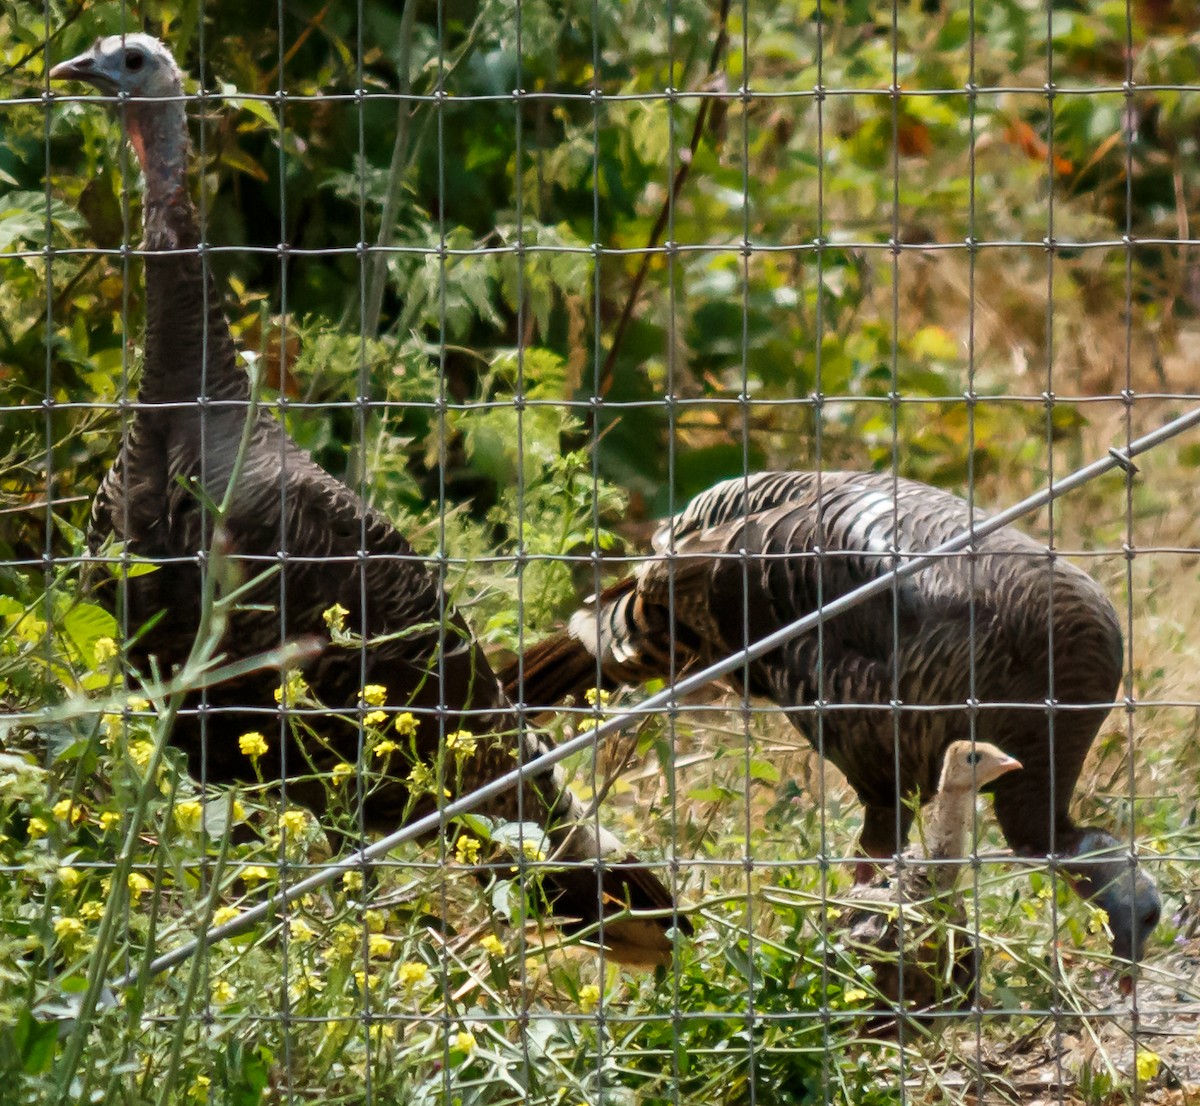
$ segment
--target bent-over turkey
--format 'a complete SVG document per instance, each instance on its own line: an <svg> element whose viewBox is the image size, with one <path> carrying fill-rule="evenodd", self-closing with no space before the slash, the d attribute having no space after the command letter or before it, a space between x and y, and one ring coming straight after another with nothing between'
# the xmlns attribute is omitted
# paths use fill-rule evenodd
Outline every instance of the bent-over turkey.
<svg viewBox="0 0 1200 1106"><path fill-rule="evenodd" d="M248 730L273 735L258 767L270 779L289 777L289 797L320 808L326 789L313 775L359 757L362 728L345 719L346 711L363 713L362 690L372 685L394 721L401 707L415 719L397 743L428 765L444 753L447 735L470 731L447 768L447 781L466 790L489 781L544 750L540 737L521 728L466 622L451 608L438 578L390 523L294 445L276 418L260 411L251 424L244 464L216 551L251 582L273 565L278 568L234 612L221 646L226 661L250 658L304 635L324 639L323 649L303 673L317 700L344 717L318 713L307 718L320 740L303 742L278 720L273 696L279 673L262 671L212 687L182 715L172 738L186 749L192 773L209 782L253 776L237 739ZM94 554L115 537L129 554L156 562L156 570L125 581L125 612L134 639L129 656L144 669L152 657L165 675L187 657L199 622L202 563L209 558L214 526L204 500L219 503L226 492L252 399L214 283L206 272L196 212L186 184L190 149L180 70L167 47L149 35L131 34L100 39L86 52L53 68L52 80L85 80L107 95L128 94L119 111L145 177L146 346L140 387L123 448L95 498L88 540ZM657 919L623 919L606 927L606 944L631 960L666 951L673 900L661 881L591 817L551 770L480 808L496 818L539 822L549 830L555 861L577 863L545 876L556 913L586 924L626 907L667 912ZM391 831L409 814L431 809L433 786L414 797L405 781L407 765L368 793L363 809L367 828ZM367 643L332 643L324 613L338 606L345 611L345 632Z"/></svg>
<svg viewBox="0 0 1200 1106"><path fill-rule="evenodd" d="M1157 888L1110 832L1077 825L1069 809L1085 757L1112 704L1122 675L1122 637L1113 607L1092 578L1010 526L977 541L973 552L954 554L748 665L748 693L781 705L794 725L843 772L865 806L860 848L867 857L886 857L903 848L913 817L904 797L934 792L944 751L953 740L973 738L991 743L1023 762L1024 772L991 783L999 825L1012 848L1024 857L1057 855L1076 890L1107 912L1118 957L1137 960L1161 913ZM889 474L766 472L717 484L662 526L652 542L659 555L579 609L566 629L533 646L503 674L511 699L536 712L601 682L609 686L677 675L731 654L887 572L903 554L925 552L969 529L969 504L952 494ZM740 688L744 669L729 677Z"/></svg>

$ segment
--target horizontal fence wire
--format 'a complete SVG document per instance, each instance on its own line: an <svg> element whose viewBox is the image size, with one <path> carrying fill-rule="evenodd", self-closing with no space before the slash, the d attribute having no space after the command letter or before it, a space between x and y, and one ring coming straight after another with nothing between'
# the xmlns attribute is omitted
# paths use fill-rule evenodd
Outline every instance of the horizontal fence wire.
<svg viewBox="0 0 1200 1106"><path fill-rule="evenodd" d="M152 975L176 966L211 944L236 935L276 913L288 903L325 886L346 873L383 858L400 845L446 828L448 821L472 811L489 798L511 790L521 782L581 752L597 750L603 742L654 713L678 711L682 700L803 634L811 632L876 596L886 594L901 580L925 570L946 555L969 549L975 542L1052 503L1056 499L1116 468L1133 474L1132 459L1200 424L1200 406L1158 429L1064 477L1050 487L982 520L957 537L942 543L928 553L916 555L897 548L890 555L902 564L880 574L876 579L832 601L766 637L690 675L644 700L501 776L339 861L332 862L268 900L152 961L147 971ZM128 986L137 976L122 976L113 983L118 987ZM836 704L815 704L816 710L836 710Z"/></svg>

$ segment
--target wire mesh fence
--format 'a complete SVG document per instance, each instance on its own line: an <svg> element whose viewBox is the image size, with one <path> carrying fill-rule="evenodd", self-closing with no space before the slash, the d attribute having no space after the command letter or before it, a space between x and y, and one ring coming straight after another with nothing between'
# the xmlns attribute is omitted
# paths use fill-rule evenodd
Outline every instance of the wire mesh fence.
<svg viewBox="0 0 1200 1106"><path fill-rule="evenodd" d="M0 5L0 367L4 372L0 553L1 1055L14 1102L1187 1102L1200 1084L1194 627L1195 283L1191 230L1197 17L1182 5L613 3L229 5Z"/></svg>

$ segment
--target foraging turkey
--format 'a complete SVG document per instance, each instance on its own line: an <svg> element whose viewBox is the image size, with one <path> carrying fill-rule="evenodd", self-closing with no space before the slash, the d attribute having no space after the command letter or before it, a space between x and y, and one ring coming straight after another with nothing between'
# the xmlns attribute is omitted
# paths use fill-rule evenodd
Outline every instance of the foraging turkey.
<svg viewBox="0 0 1200 1106"><path fill-rule="evenodd" d="M187 182L190 146L180 70L167 46L144 33L101 38L89 50L52 68L51 80L83 80L108 95L128 94L119 111L145 179L146 334L141 383L124 446L95 498L88 542L95 555L116 538L130 554L158 562L157 570L125 581L126 622L133 632L149 625L130 645L130 656L144 671L153 657L164 675L186 659L200 620L201 564L219 559L256 584L232 616L221 645L227 662L254 657L289 640L311 636L325 643L303 674L325 711L306 716L318 740L272 737L258 767L267 779L287 778L290 799L321 809L326 787L312 776L359 757L362 728L344 719L346 711L362 713L363 689L374 684L386 689L386 705L417 716L415 734L400 734L426 765L438 758L447 734L470 730L446 771L466 791L545 751L541 738L520 727L498 681L463 619L451 607L437 577L389 522L312 460L268 413L259 411L248 428L248 446L220 540L210 555L214 524L204 502L220 503L229 483L251 399L215 285L204 263L197 217ZM661 881L600 827L564 785L560 772L548 770L480 808L499 819L539 822L548 829L555 861L580 863L545 875L555 912L585 925L625 908L671 912L674 900ZM237 739L248 731L280 732L274 697L280 674L263 670L208 688L201 708L194 696L174 732L196 777L212 782L255 777ZM432 807L433 786L409 794L406 765L373 787L363 806L367 828L387 831ZM669 951L669 917L621 919L605 927L606 945L629 960L652 959ZM324 613L343 607L346 631L360 641L333 643Z"/></svg>
<svg viewBox="0 0 1200 1106"><path fill-rule="evenodd" d="M867 884L857 883L846 898L853 909L846 921L848 944L863 954L874 966L875 986L883 998L912 1012L958 1003L968 996L976 978L974 947L967 932L967 918L961 897L955 892L962 860L966 856L973 822L975 794L985 785L1021 767L1021 763L992 744L955 740L946 750L937 791L925 807L921 846L906 849L900 870Z"/></svg>
<svg viewBox="0 0 1200 1106"><path fill-rule="evenodd" d="M865 806L859 850L869 858L890 857L907 839L913 814L903 797L933 792L943 752L953 740L974 736L1021 760L1024 772L992 781L996 815L1008 843L1021 856L1057 855L1076 891L1107 912L1117 956L1137 961L1160 916L1160 899L1152 878L1132 865L1127 848L1106 830L1077 825L1069 808L1082 765L1122 679L1122 638L1114 609L1095 581L1011 526L978 540L974 554L954 554L748 665L748 692L783 706L793 724L843 772ZM672 676L714 662L889 571L894 552L922 553L969 529L969 504L948 492L887 474L766 472L717 484L662 526L652 542L659 555L576 611L567 628L533 646L502 675L511 698L536 712L602 682L607 686ZM731 678L740 691L741 667Z"/></svg>

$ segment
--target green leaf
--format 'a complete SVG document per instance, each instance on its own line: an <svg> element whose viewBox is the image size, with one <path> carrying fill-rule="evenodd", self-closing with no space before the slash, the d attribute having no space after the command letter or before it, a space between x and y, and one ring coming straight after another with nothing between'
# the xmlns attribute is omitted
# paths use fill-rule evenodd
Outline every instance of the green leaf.
<svg viewBox="0 0 1200 1106"><path fill-rule="evenodd" d="M22 191L8 193L0 197L0 251L22 241L44 246L47 240L47 216L52 230L79 230L83 225L83 220L73 209L55 200L48 206L44 192Z"/></svg>
<svg viewBox="0 0 1200 1106"><path fill-rule="evenodd" d="M135 578L157 571L159 566L148 560L133 554L126 554L125 543L121 542L114 542L103 552L106 557L111 558L106 564L111 574L117 578Z"/></svg>
<svg viewBox="0 0 1200 1106"><path fill-rule="evenodd" d="M781 774L777 766L768 761L757 759L752 759L749 766L749 774L752 779L774 784L780 782Z"/></svg>
<svg viewBox="0 0 1200 1106"><path fill-rule="evenodd" d="M68 610L62 620L62 628L87 664L92 667L97 663L95 655L95 643L102 638L116 639L118 632L117 622L112 614L100 607L89 603L81 603Z"/></svg>
<svg viewBox="0 0 1200 1106"><path fill-rule="evenodd" d="M40 1022L33 1018L28 1009L22 1009L18 1015L17 1023L13 1030L14 1038L24 1071L29 1074L36 1074L47 1070L53 1058L59 1027L58 1022Z"/></svg>

